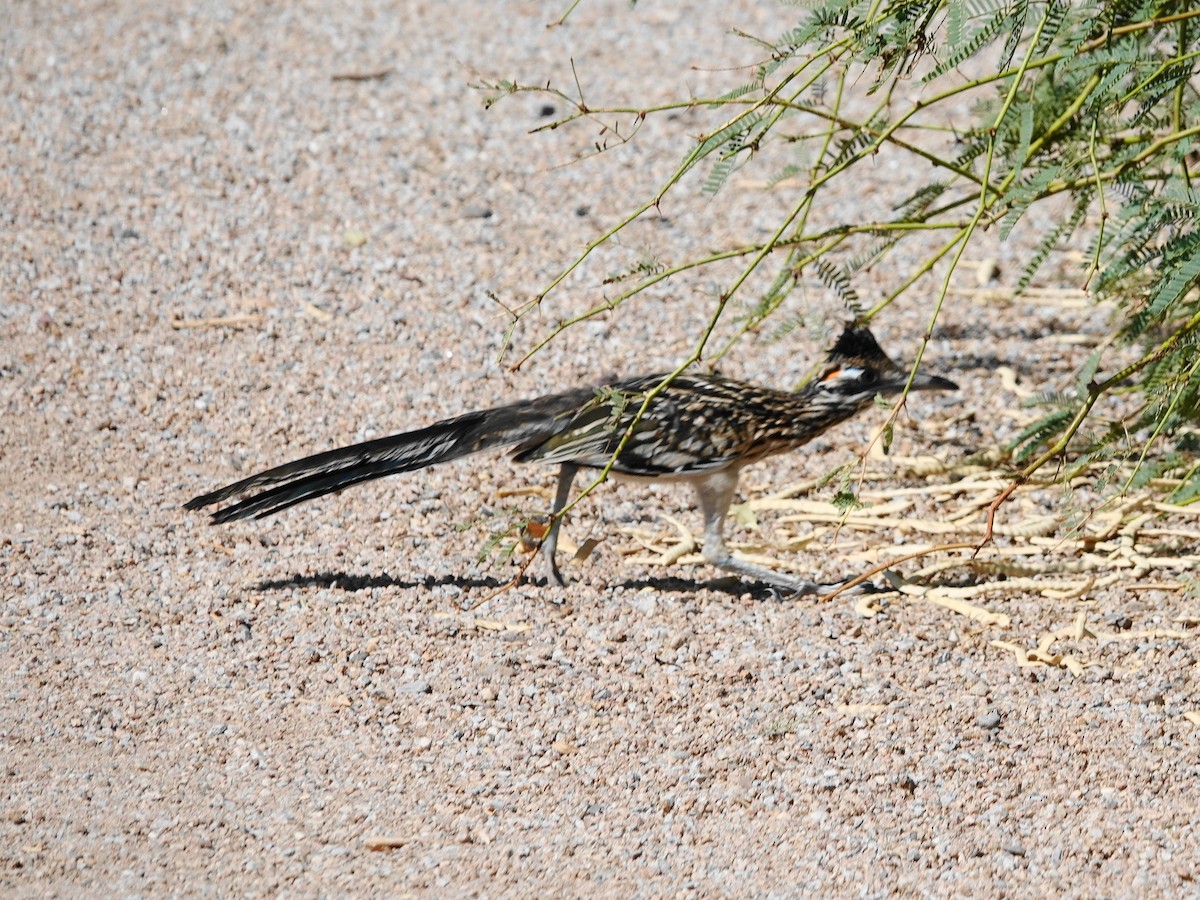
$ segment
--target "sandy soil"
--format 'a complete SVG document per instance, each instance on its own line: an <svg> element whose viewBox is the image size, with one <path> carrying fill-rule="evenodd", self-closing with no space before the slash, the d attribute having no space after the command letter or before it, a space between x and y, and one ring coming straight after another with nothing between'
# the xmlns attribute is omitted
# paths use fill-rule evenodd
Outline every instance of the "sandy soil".
<svg viewBox="0 0 1200 900"><path fill-rule="evenodd" d="M10 895L483 893L516 895L883 894L1185 895L1197 889L1196 641L1154 634L1190 611L1180 593L1115 586L1066 600L1012 590L989 602L1013 623L1004 631L930 603L894 598L869 617L850 600L778 602L697 565L626 562L634 527L671 533L660 512L697 526L689 495L674 488L605 484L571 522L571 540L604 539L563 590L536 582L483 601L514 574L516 562L479 555L511 509L535 511L554 474L487 457L359 488L264 521L216 529L179 507L186 498L267 464L560 386L674 365L688 350L727 272L692 274L566 335L515 373L497 360L508 305L536 293L582 246L652 192L712 120L701 111L648 122L635 142L580 164L594 143L614 140L591 124L529 136L566 106L530 93L486 109L471 82L503 78L572 87L571 59L590 103L653 102L726 90L753 52L730 28L774 36L790 21L774 4L585 2L566 28L545 28L565 3L204 4L184 13L165 3L8 3L0 9L0 335L0 592L1 888ZM895 451L955 463L1012 435L1019 397L996 376L1003 366L1031 389L1067 387L1084 350L1056 335L1104 333L1104 313L1033 301L1003 306L950 303L926 362L964 387L955 398L915 401ZM604 278L644 259L672 260L762 237L788 197L764 188L770 167L739 174L716 200L701 194L699 178L569 281L515 337L518 350L605 295ZM722 365L731 374L782 386L801 378L842 311L818 288L792 301L811 325L779 341L764 335L738 346ZM1148 637L1088 648L1091 667L1021 666L994 638L1028 644L1080 613ZM742 483L750 498L854 460L878 423L869 415L802 453L757 466ZM915 298L885 312L876 332L897 357L910 356L929 313ZM850 203L882 203L912 176L903 161L885 161ZM825 578L847 574L840 550L823 543L780 555ZM1004 272L1026 251L1018 242L995 250ZM926 483L897 465L895 484Z"/></svg>

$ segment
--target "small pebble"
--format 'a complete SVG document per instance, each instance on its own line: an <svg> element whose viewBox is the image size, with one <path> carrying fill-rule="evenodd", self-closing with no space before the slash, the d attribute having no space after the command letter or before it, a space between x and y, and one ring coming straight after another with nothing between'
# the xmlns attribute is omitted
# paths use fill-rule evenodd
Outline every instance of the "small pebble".
<svg viewBox="0 0 1200 900"><path fill-rule="evenodd" d="M1001 723L1001 716L999 712L993 709L981 714L976 720L978 725L985 729L991 730L997 728Z"/></svg>

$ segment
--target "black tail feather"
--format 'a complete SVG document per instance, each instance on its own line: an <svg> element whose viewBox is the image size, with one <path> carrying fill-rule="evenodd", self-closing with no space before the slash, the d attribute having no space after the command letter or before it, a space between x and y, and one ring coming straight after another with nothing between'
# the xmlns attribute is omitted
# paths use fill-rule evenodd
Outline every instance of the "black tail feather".
<svg viewBox="0 0 1200 900"><path fill-rule="evenodd" d="M589 388L458 416L417 430L327 451L275 467L189 500L184 507L193 511L265 487L261 492L212 513L212 523L268 516L294 505L369 480L427 467L488 449L546 439L563 426L564 418L594 393Z"/></svg>
<svg viewBox="0 0 1200 900"><path fill-rule="evenodd" d="M335 492L359 483L406 470L391 464L377 462L358 465L336 473L311 475L275 487L234 504L220 509L212 514L211 523L218 524L248 518L264 518L307 500Z"/></svg>
<svg viewBox="0 0 1200 900"><path fill-rule="evenodd" d="M377 473L371 477L421 468L442 460L455 458L454 443L476 425L486 413L478 412L435 424L416 431L377 439L316 454L269 469L188 501L184 507L192 511L259 488L278 484L287 489L294 483L305 482L315 487L327 477L331 485L328 490L338 490L337 484L346 473L367 465ZM220 519L243 518L255 513L247 513ZM381 463L393 466L386 471L381 470Z"/></svg>

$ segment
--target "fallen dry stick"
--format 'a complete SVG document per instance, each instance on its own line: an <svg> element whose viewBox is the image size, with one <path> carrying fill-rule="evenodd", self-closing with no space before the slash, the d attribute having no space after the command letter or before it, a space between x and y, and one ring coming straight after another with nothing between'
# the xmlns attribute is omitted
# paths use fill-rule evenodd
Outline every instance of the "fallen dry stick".
<svg viewBox="0 0 1200 900"><path fill-rule="evenodd" d="M176 330L198 328L225 327L240 328L252 325L262 324L263 318L260 314L236 314L227 316L211 317L196 319L187 319L175 318L171 320L171 327Z"/></svg>

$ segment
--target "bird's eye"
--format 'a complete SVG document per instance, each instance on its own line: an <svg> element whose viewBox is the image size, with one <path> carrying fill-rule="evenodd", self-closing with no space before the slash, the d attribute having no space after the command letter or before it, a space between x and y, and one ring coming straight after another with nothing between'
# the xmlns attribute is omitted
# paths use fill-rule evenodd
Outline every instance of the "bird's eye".
<svg viewBox="0 0 1200 900"><path fill-rule="evenodd" d="M869 385L873 383L877 380L877 373L871 369L863 369L859 375L859 382L865 385Z"/></svg>

